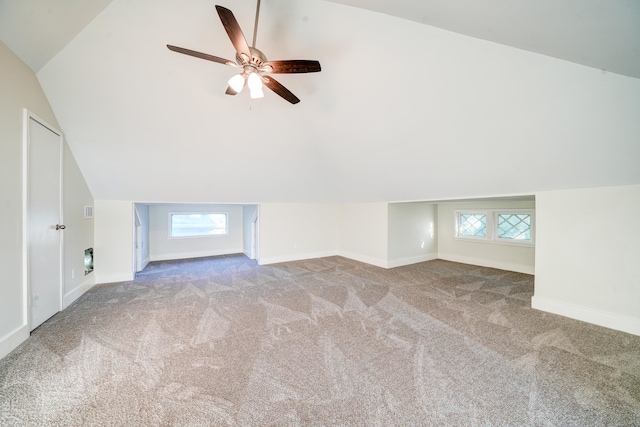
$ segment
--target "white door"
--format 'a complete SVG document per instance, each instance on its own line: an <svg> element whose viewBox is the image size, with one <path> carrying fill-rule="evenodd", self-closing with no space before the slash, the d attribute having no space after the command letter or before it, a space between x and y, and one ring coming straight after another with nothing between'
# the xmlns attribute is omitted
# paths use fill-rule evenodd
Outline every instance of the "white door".
<svg viewBox="0 0 640 427"><path fill-rule="evenodd" d="M62 134L29 115L26 119L28 120L27 153L28 180L27 195L27 281L29 290L30 314L30 330L34 329L62 309L62 232L63 228L61 204Z"/></svg>

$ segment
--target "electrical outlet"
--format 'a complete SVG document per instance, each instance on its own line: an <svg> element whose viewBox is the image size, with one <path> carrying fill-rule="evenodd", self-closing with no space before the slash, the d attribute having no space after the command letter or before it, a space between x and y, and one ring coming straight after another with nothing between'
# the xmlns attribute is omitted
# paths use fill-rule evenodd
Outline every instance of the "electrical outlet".
<svg viewBox="0 0 640 427"><path fill-rule="evenodd" d="M72 269L71 272L71 279L75 279L75 273L76 275L75 270L76 269Z"/></svg>

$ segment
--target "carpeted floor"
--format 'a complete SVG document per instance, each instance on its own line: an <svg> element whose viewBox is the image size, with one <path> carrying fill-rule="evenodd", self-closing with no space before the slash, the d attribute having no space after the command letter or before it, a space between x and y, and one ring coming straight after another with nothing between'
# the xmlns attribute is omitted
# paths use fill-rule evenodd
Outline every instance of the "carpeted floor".
<svg viewBox="0 0 640 427"><path fill-rule="evenodd" d="M294 426L625 426L640 425L640 337L532 310L533 276L437 260L388 270L337 257L262 266L240 255L151 264L132 282L96 286L70 307L40 326L26 342L0 362L0 426L24 425L153 426L183 425Z"/></svg>

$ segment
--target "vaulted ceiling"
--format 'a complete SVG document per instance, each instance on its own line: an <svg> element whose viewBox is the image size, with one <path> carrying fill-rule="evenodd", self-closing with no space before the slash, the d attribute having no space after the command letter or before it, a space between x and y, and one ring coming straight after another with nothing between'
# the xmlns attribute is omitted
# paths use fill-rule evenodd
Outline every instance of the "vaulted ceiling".
<svg viewBox="0 0 640 427"><path fill-rule="evenodd" d="M640 2L616 0L555 0L516 2L464 0L387 1L263 0L256 45L271 59L318 59L323 67L322 73L276 77L303 101L292 106L270 92L261 100L251 100L245 92L233 98L224 94L232 68L168 51L167 43L231 59L235 54L211 1L136 0L91 1L0 0L0 39L35 71L95 198L149 202L273 202L396 201L531 194L541 190L640 183L640 131ZM217 0L235 14L248 40L252 35L255 4L254 0Z"/></svg>

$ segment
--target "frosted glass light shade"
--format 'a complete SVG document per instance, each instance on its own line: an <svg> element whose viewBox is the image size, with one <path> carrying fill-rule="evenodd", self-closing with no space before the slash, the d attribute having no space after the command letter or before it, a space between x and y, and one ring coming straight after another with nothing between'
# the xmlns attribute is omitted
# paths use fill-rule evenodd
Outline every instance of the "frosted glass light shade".
<svg viewBox="0 0 640 427"><path fill-rule="evenodd" d="M244 77L242 74L235 74L228 82L229 86L235 91L239 94L242 90L245 82Z"/></svg>
<svg viewBox="0 0 640 427"><path fill-rule="evenodd" d="M250 90L251 98L260 98L264 97L264 93L262 87L262 83L261 79L259 75L255 73L251 73L248 78L247 84Z"/></svg>

